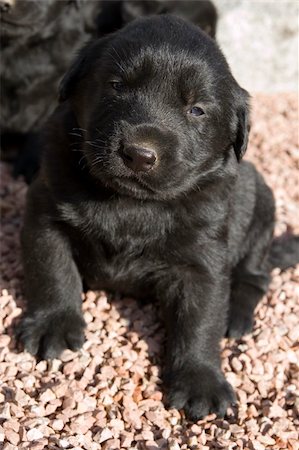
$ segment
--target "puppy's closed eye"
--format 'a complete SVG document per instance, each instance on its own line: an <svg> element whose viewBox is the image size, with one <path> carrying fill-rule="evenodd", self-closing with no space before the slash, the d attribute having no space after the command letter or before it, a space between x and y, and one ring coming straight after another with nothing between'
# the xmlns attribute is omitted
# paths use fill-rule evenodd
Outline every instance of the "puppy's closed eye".
<svg viewBox="0 0 299 450"><path fill-rule="evenodd" d="M125 84L122 81L118 80L113 80L109 82L109 83L113 90L118 93L122 92L125 88Z"/></svg>

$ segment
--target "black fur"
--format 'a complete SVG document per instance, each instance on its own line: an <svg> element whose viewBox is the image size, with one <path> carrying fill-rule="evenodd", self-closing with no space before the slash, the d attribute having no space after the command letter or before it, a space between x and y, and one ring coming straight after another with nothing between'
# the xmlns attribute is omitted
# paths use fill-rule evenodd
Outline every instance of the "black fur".
<svg viewBox="0 0 299 450"><path fill-rule="evenodd" d="M178 408L184 408L188 418L197 419L213 411L222 416L235 397L220 368L219 341L225 335L239 337L251 330L254 307L268 288L270 264L267 257L274 226L274 203L272 193L251 164L240 161L247 147L249 123L248 95L235 81L221 52L214 41L198 28L172 16L164 15L136 21L118 32L86 46L62 82L61 101L46 130L46 147L40 175L30 188L22 240L28 310L19 328L19 336L29 351L45 358L57 356L66 347L77 349L83 343L84 323L81 311L82 279L90 288L118 291L140 298L158 299L164 314L168 337L166 353L166 375L169 403ZM133 172L123 154L126 148L146 149L156 154L156 162L150 170Z"/></svg>

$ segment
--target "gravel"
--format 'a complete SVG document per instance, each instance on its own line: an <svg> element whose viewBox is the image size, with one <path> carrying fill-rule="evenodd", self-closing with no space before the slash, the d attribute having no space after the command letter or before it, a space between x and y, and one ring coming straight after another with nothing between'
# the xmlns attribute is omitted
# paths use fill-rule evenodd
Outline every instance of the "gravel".
<svg viewBox="0 0 299 450"><path fill-rule="evenodd" d="M298 450L298 386L299 334L298 320L299 304L299 266L281 273L278 268L274 270L270 290L257 309L253 334L239 341L223 340L223 370L237 392L240 409L231 410L224 421L211 416L194 424L186 422L182 413L175 410L166 410L163 405L163 388L161 382L162 346L165 337L156 305L140 306L134 299L108 300L104 292L88 292L82 304L87 325L86 341L80 353L65 351L59 360L37 362L31 355L17 348L11 330L24 306L19 236L24 208L26 187L22 180L12 180L10 165L1 163L1 206L2 210L1 249L0 348L0 447L5 450L26 449L74 449L78 450L161 449L178 450L245 449L249 450L278 449ZM299 180L298 117L297 96L293 94L258 95L253 98L251 140L247 158L255 162L274 190L277 203L277 234L292 230L299 234Z"/></svg>

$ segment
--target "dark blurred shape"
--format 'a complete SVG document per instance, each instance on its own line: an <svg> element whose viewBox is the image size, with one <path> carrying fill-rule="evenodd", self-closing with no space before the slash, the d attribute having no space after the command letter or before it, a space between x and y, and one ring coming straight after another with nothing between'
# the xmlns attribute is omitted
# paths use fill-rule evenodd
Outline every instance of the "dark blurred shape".
<svg viewBox="0 0 299 450"><path fill-rule="evenodd" d="M68 68L76 53L84 44L88 40L96 35L96 21L101 5L101 0L0 0L0 23L1 57L0 75L1 89L0 107L1 155L3 159L15 161L15 173L24 175L28 182L38 166L38 141L35 136L57 105L57 95L59 82Z"/></svg>
<svg viewBox="0 0 299 450"><path fill-rule="evenodd" d="M216 34L217 16L217 11L213 3L209 0L129 0L123 0L115 1L103 0L102 10L98 17L98 35L103 36L119 29L123 26L135 19L141 16L170 13L185 19L197 25L210 36L214 38Z"/></svg>
<svg viewBox="0 0 299 450"><path fill-rule="evenodd" d="M125 23L122 16L122 1L116 0L115 1L103 0L100 14L98 15L97 22L97 33L99 37L101 37L112 32L116 31L122 27Z"/></svg>
<svg viewBox="0 0 299 450"><path fill-rule="evenodd" d="M2 159L8 162L12 162L14 165L13 175L16 177L22 175L28 184L34 179L39 169L40 165L41 153L42 145L40 132L30 132L26 133L6 133L1 135L1 139Z"/></svg>

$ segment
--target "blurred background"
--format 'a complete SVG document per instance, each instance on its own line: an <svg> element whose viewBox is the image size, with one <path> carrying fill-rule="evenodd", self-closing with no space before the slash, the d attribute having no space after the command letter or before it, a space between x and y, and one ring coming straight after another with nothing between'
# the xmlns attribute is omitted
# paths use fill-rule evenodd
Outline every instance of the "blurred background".
<svg viewBox="0 0 299 450"><path fill-rule="evenodd" d="M234 74L238 81L243 87L252 92L285 92L298 91L298 35L299 1L271 0L266 1L262 0L253 1L243 0L214 0L219 16L217 31L217 40L226 56Z"/></svg>

